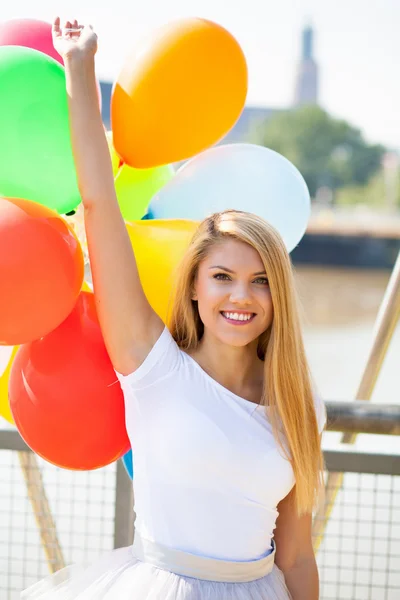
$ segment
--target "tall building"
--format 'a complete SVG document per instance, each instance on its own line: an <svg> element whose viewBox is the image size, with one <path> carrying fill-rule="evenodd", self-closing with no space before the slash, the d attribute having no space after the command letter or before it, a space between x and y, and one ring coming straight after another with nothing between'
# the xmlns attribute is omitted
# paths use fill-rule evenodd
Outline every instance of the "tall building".
<svg viewBox="0 0 400 600"><path fill-rule="evenodd" d="M314 35L314 31L312 27L308 25L304 29L302 33L302 42L301 59L298 66L295 89L294 105L299 106L305 104L318 104L318 66L314 58L313 51Z"/></svg>

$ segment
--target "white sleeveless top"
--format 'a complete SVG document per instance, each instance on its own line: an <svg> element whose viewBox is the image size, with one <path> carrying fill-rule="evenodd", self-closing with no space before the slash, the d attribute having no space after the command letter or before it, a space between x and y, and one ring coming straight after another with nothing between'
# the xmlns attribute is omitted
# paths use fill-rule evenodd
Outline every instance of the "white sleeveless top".
<svg viewBox="0 0 400 600"><path fill-rule="evenodd" d="M126 412L126 424L133 451L136 528L142 537L175 549L216 559L242 561L254 560L269 554L277 516L277 504L289 493L295 482L291 465L282 455L275 441L265 408L236 395L211 378L194 360L178 348L166 327L141 366L133 373L127 376L117 374L124 392ZM326 417L324 403L316 398L316 413L320 431L324 428Z"/></svg>

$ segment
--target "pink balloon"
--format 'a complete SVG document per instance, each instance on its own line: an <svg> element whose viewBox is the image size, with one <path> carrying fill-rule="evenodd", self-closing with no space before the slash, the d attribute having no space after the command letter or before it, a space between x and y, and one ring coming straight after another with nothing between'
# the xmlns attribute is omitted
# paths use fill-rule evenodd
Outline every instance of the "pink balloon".
<svg viewBox="0 0 400 600"><path fill-rule="evenodd" d="M0 23L0 46L22 46L34 49L40 51L56 60L58 63L64 64L61 57L54 48L52 40L52 28L51 24L43 21L32 19L16 19Z"/></svg>
<svg viewBox="0 0 400 600"><path fill-rule="evenodd" d="M51 24L43 21L32 19L14 19L0 23L0 46L24 46L41 52L51 57L63 65L63 60L54 48L52 40L52 28ZM97 80L97 88L100 110L102 107L102 99L100 83Z"/></svg>

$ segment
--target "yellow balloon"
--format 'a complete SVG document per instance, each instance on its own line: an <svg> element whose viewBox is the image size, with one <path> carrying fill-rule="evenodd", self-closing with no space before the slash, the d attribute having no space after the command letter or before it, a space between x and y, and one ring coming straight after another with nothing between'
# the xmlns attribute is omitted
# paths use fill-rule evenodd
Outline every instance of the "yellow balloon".
<svg viewBox="0 0 400 600"><path fill-rule="evenodd" d="M174 177L175 172L172 165L165 165L148 169L135 169L123 163L115 177L115 188L120 209L123 216L126 221L132 221L141 219L146 213L149 203L157 192Z"/></svg>
<svg viewBox="0 0 400 600"><path fill-rule="evenodd" d="M91 292L93 291L89 284L85 281L84 281L82 285L81 291L86 292Z"/></svg>
<svg viewBox="0 0 400 600"><path fill-rule="evenodd" d="M8 395L8 391L10 375L11 368L16 354L20 346L14 346L10 359L6 368L0 378L0 416L5 418L10 424L14 424L14 421L11 412L9 404Z"/></svg>
<svg viewBox="0 0 400 600"><path fill-rule="evenodd" d="M178 267L183 256L198 225L196 221L182 220L143 220L127 223L126 225L135 254L141 282L147 298L153 308L165 323L167 323L173 301L173 288Z"/></svg>
<svg viewBox="0 0 400 600"><path fill-rule="evenodd" d="M110 153L113 172L114 177L115 177L119 169L121 164L121 160L117 153L116 152L113 145L113 139L112 132L110 131L106 131L106 136Z"/></svg>
<svg viewBox="0 0 400 600"><path fill-rule="evenodd" d="M171 180L175 173L174 169L172 165L163 165L158 167L145 169L139 169L133 168L122 162L113 145L113 136L112 131L105 131L111 159L113 173L115 181L115 189L121 211L125 220L130 221L141 219L146 213L148 205L153 197L167 182Z"/></svg>

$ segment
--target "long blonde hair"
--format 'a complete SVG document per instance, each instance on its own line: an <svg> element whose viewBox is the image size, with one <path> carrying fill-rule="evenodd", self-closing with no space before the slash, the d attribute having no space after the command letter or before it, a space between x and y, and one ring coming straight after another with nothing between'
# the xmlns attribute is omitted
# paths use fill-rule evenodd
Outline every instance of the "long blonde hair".
<svg viewBox="0 0 400 600"><path fill-rule="evenodd" d="M296 482L296 502L299 515L312 511L323 487L323 458L315 410L311 380L302 337L291 260L281 237L275 229L261 218L249 213L230 210L212 215L200 224L191 241L179 269L170 321L170 328L172 335L182 350L189 351L195 349L202 338L204 327L199 315L197 304L192 298L199 265L214 245L232 238L248 244L259 253L268 277L274 312L273 321L269 329L259 337L258 354L265 362L264 389L261 404L268 405L268 413L272 423L274 435L279 445L292 465ZM281 432L283 426L284 438Z"/></svg>

